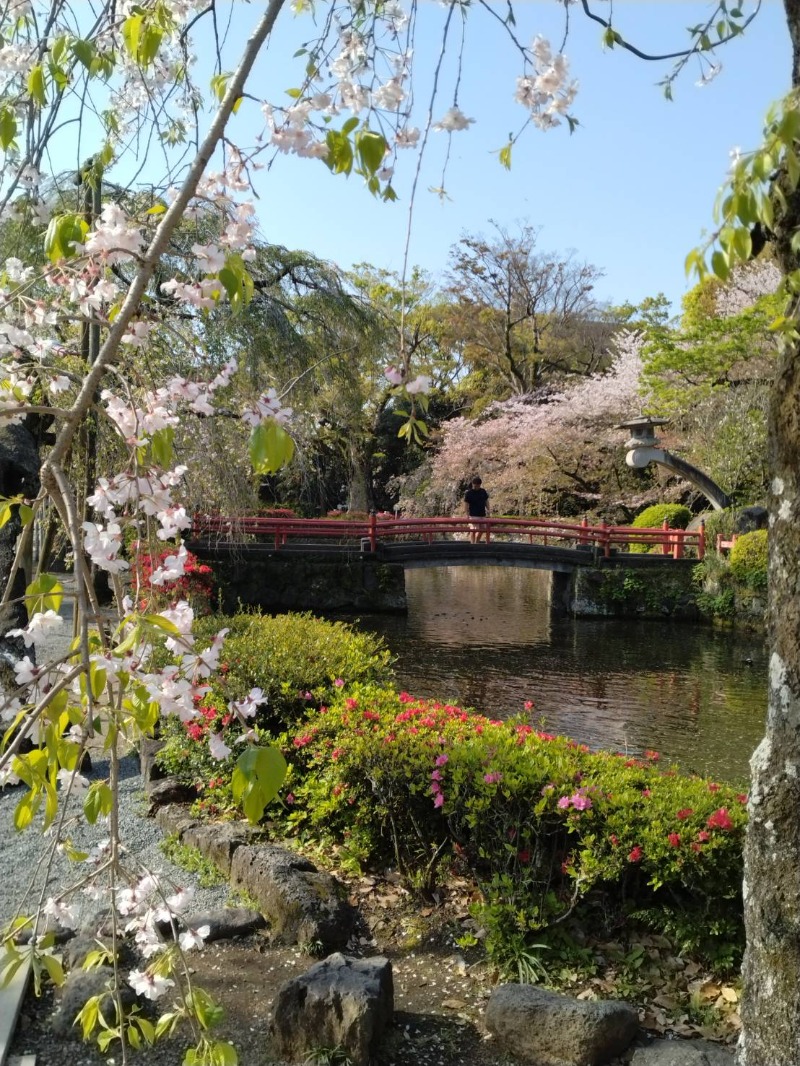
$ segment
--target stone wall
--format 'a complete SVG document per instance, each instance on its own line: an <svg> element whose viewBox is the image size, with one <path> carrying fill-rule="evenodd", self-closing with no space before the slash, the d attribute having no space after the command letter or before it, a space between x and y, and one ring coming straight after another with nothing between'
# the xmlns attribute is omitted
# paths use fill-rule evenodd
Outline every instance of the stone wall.
<svg viewBox="0 0 800 1066"><path fill-rule="evenodd" d="M267 611L307 610L350 613L369 612L401 612L407 609L403 564L380 563L357 551L332 557L324 553L313 555L282 551L264 554L263 558L243 560L230 553L223 557L204 552L202 557L213 565L221 596L221 609L226 613L235 613L239 605L259 607Z"/></svg>
<svg viewBox="0 0 800 1066"><path fill-rule="evenodd" d="M698 589L693 579L693 566L673 562L657 567L637 569L604 567L577 569L572 576L569 610L575 617L671 618L678 620L698 621L702 618L697 602Z"/></svg>

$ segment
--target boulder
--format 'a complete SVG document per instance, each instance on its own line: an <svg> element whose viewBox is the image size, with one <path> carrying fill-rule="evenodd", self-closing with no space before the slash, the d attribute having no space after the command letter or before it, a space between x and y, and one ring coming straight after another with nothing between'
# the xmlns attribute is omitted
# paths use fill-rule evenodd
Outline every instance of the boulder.
<svg viewBox="0 0 800 1066"><path fill-rule="evenodd" d="M167 777L160 780L145 782L145 791L150 804L151 812L156 809L168 805L185 803L197 798L197 793L195 789L172 777Z"/></svg>
<svg viewBox="0 0 800 1066"><path fill-rule="evenodd" d="M114 969L110 966L103 966L89 971L75 970L68 975L60 993L60 1008L52 1019L52 1027L56 1033L63 1035L73 1032L73 1024L77 1016L89 1000L96 995L102 995L100 1008L107 1021L113 1026L116 1016L115 1002L110 991L114 981ZM124 1011L130 1008L136 1000L135 991L124 982L120 987L120 994Z"/></svg>
<svg viewBox="0 0 800 1066"><path fill-rule="evenodd" d="M632 1042L639 1028L638 1015L628 1004L618 1001L583 1001L528 985L506 984L495 988L487 1004L486 1025L503 1050L537 1066L598 1066L621 1054Z"/></svg>
<svg viewBox="0 0 800 1066"><path fill-rule="evenodd" d="M732 1052L719 1045L703 1040L658 1040L647 1047L637 1049L631 1061L631 1066L733 1066L734 1056Z"/></svg>
<svg viewBox="0 0 800 1066"><path fill-rule="evenodd" d="M261 911L270 922L273 942L290 945L298 944L322 953L340 950L346 946L353 930L354 916L342 885L331 875L318 870L310 861L287 849L272 845L240 846L233 854L230 874L232 888L244 888L258 903Z"/></svg>
<svg viewBox="0 0 800 1066"><path fill-rule="evenodd" d="M179 923L180 928L188 928L196 930L208 925L209 932L205 939L207 943L221 940L247 936L265 927L267 923L265 919L259 912L245 908L220 908L220 909L180 916Z"/></svg>
<svg viewBox="0 0 800 1066"><path fill-rule="evenodd" d="M233 855L237 848L252 842L253 831L247 824L240 822L223 822L210 825L200 823L185 828L181 836L181 841L184 845L197 848L203 855L223 872L226 876L230 874Z"/></svg>
<svg viewBox="0 0 800 1066"><path fill-rule="evenodd" d="M740 509L736 515L735 524L736 533L743 534L761 529L767 529L769 514L767 509L761 506L751 506Z"/></svg>
<svg viewBox="0 0 800 1066"><path fill-rule="evenodd" d="M186 830L201 823L189 814L186 806L176 803L156 808L155 819L160 828L167 834L175 834L182 840Z"/></svg>
<svg viewBox="0 0 800 1066"><path fill-rule="evenodd" d="M354 1066L367 1066L393 1016L393 984L391 963L385 958L355 959L336 953L282 986L274 1002L271 1032L278 1057L290 1061L308 1061L310 1055L322 1048L337 1048L346 1054Z"/></svg>
<svg viewBox="0 0 800 1066"><path fill-rule="evenodd" d="M148 782L163 779L166 775L156 761L157 755L164 746L164 741L144 736L139 743L140 772L144 781Z"/></svg>

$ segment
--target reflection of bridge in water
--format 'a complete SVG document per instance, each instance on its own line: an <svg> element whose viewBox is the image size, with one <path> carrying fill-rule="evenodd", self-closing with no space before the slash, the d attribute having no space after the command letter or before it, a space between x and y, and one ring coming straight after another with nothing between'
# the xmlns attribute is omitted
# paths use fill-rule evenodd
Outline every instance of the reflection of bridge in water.
<svg viewBox="0 0 800 1066"><path fill-rule="evenodd" d="M231 553L246 561L279 552L350 557L355 550L385 562L402 564L405 568L460 565L521 566L556 571L571 571L578 567L596 566L605 560L639 569L683 559L702 560L704 552L704 527L694 531L669 529L665 522L662 528L650 529L569 523L535 519L505 518L381 518L371 514L368 520L271 518L195 515L189 546L201 554L217 556ZM479 544L470 543L470 534L478 534Z"/></svg>

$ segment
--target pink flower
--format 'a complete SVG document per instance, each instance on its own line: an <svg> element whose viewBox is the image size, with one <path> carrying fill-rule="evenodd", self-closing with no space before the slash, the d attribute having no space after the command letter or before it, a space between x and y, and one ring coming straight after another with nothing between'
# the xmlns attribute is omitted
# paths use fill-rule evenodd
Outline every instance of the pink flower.
<svg viewBox="0 0 800 1066"><path fill-rule="evenodd" d="M711 839L709 834L706 830L702 830L697 833L697 840L703 843L707 842Z"/></svg>
<svg viewBox="0 0 800 1066"><path fill-rule="evenodd" d="M434 801L434 808L441 808L444 804L444 794L440 792L435 795Z"/></svg>
<svg viewBox="0 0 800 1066"><path fill-rule="evenodd" d="M436 757L435 766L440 767L446 765L449 760L448 754L442 754Z"/></svg>
<svg viewBox="0 0 800 1066"><path fill-rule="evenodd" d="M680 844L680 834L676 833L672 833L668 834L668 843L673 847L678 847Z"/></svg>
<svg viewBox="0 0 800 1066"><path fill-rule="evenodd" d="M437 769L431 773L431 779L437 781L442 781L442 776L441 772Z"/></svg>
<svg viewBox="0 0 800 1066"><path fill-rule="evenodd" d="M529 711L534 708L534 703L532 700L528 700L524 702L524 709L528 711Z"/></svg>
<svg viewBox="0 0 800 1066"><path fill-rule="evenodd" d="M571 801L570 797L563 796L559 799L557 803L557 807L561 809L566 809L570 807Z"/></svg>
<svg viewBox="0 0 800 1066"><path fill-rule="evenodd" d="M285 802L290 805L295 804L295 797L293 793L288 793L285 798Z"/></svg>
<svg viewBox="0 0 800 1066"><path fill-rule="evenodd" d="M708 818L706 823L709 828L718 828L722 830L729 830L733 828L733 823L726 808L721 808L716 811Z"/></svg>
<svg viewBox="0 0 800 1066"><path fill-rule="evenodd" d="M576 793L569 799L574 809L579 810L586 810L592 808L592 800L587 796L581 793Z"/></svg>
<svg viewBox="0 0 800 1066"><path fill-rule="evenodd" d="M677 811L676 816L679 820L684 820L693 814L693 810L689 808L685 808Z"/></svg>
<svg viewBox="0 0 800 1066"><path fill-rule="evenodd" d="M339 678L336 678L333 683L335 687L339 688L343 687L345 683L343 679Z"/></svg>
<svg viewBox="0 0 800 1066"><path fill-rule="evenodd" d="M714 792L718 791L720 789L720 785L714 782L710 782L708 786L709 791Z"/></svg>
<svg viewBox="0 0 800 1066"><path fill-rule="evenodd" d="M629 861L633 863L641 861L642 855L642 850L641 846L636 845L630 852L628 856Z"/></svg>
<svg viewBox="0 0 800 1066"><path fill-rule="evenodd" d="M651 790L647 789L643 789L642 794L643 798L649 798L651 795Z"/></svg>
<svg viewBox="0 0 800 1066"><path fill-rule="evenodd" d="M497 783L502 780L502 773L498 772L491 772L484 775L484 783L490 784Z"/></svg>

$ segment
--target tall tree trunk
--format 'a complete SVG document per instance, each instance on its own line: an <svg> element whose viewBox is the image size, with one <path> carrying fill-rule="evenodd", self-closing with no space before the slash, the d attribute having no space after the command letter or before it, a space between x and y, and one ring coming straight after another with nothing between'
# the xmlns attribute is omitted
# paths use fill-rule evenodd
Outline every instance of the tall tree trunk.
<svg viewBox="0 0 800 1066"><path fill-rule="evenodd" d="M370 459L356 442L351 441L349 456L348 507L350 511L361 512L368 512L372 506L371 468Z"/></svg>
<svg viewBox="0 0 800 1066"><path fill-rule="evenodd" d="M784 352L772 395L769 426L770 494L769 576L770 598L769 625L769 701L766 734L752 758L748 827L745 848L744 907L747 941L744 969L743 1026L739 1056L740 1066L793 1066L800 1063L800 345L793 340ZM800 225L800 192L787 196L787 209L778 213L775 223L776 246L782 269L787 273L800 266L789 242ZM800 87L800 0L784 0L793 50L793 87ZM791 313L796 322L800 319L800 307L795 297Z"/></svg>

